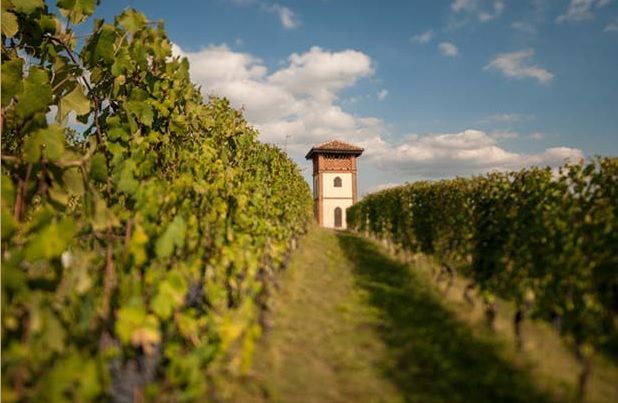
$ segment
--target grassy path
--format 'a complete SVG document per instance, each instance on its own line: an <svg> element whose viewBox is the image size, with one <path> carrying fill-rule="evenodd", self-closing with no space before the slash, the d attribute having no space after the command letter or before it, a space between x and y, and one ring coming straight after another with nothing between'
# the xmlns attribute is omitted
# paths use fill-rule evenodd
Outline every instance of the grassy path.
<svg viewBox="0 0 618 403"><path fill-rule="evenodd" d="M279 292L274 296L269 317L272 327L264 336L264 345L259 347L255 359L255 370L264 391L264 400L278 402L389 402L401 400L399 391L391 382L382 376L381 365L387 349L375 329L380 326L379 312L367 303L367 293L355 283L352 263L346 257L334 232L316 229L305 238L283 277ZM249 400L260 400L256 395Z"/></svg>
<svg viewBox="0 0 618 403"><path fill-rule="evenodd" d="M536 388L528 372L521 371L499 353L500 346L490 339L475 334L450 311L427 281L408 267L391 259L375 244L352 235L325 230L314 230L305 239L282 277L279 289L272 298L269 320L271 324L256 352L252 383L242 391L235 401L312 402L540 402L551 400Z"/></svg>

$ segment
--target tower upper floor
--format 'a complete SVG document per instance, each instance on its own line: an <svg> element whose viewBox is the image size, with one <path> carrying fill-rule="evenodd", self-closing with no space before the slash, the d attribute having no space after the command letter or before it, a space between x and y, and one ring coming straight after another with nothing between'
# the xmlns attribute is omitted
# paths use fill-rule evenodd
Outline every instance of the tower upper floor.
<svg viewBox="0 0 618 403"><path fill-rule="evenodd" d="M362 148L336 140L331 140L312 147L305 157L313 161L313 172L314 176L321 172L332 172L341 171L356 172L356 158L360 156L364 151Z"/></svg>

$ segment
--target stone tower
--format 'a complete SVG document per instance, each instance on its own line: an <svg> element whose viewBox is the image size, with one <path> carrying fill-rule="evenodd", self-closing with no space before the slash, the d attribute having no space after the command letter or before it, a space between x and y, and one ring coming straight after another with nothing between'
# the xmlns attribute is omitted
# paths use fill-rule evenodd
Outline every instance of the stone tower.
<svg viewBox="0 0 618 403"><path fill-rule="evenodd" d="M346 228L346 209L357 201L357 176L356 159L364 152L362 148L336 140L333 140L316 145L307 153L306 158L313 160L313 183L314 211L316 219L320 226L331 228Z"/></svg>

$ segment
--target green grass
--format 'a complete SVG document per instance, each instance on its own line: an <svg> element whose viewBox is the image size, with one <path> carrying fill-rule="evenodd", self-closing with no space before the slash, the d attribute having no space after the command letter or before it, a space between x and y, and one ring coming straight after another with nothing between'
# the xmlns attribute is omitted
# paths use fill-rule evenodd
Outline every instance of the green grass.
<svg viewBox="0 0 618 403"><path fill-rule="evenodd" d="M258 348L254 359L253 382L249 383L233 401L308 402L390 402L401 401L397 388L388 380L383 377L380 368L387 349L381 340L376 329L382 326L378 311L364 302L367 298L366 292L355 284L352 264L341 250L337 237L334 232L323 230L313 230L303 241L300 248L295 254L281 280L279 289L272 298L268 320L272 327L266 331L263 342Z"/></svg>
<svg viewBox="0 0 618 403"><path fill-rule="evenodd" d="M377 244L348 233L314 229L303 241L280 280L278 289L271 297L271 308L267 318L270 323L257 350L251 375L233 390L231 401L252 402L527 402L564 401L571 395L576 368L564 367L573 363L567 350L555 347L561 343L545 327L527 324L527 347L524 355L513 353L503 320L499 318L497 336L485 330L479 314L453 296L445 298L431 278L427 263L419 261L413 267L394 259ZM603 393L593 393L594 401L615 401L616 367L609 366L597 374L591 385ZM540 355L544 360L548 358L559 366L535 362L536 346L550 351L550 355Z"/></svg>

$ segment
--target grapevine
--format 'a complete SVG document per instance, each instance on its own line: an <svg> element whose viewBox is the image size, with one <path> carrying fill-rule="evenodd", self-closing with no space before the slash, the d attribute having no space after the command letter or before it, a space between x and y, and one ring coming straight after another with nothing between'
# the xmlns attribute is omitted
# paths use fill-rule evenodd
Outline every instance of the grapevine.
<svg viewBox="0 0 618 403"><path fill-rule="evenodd" d="M498 296L513 301L517 307L514 322L517 344L521 347L521 320L528 315L554 322L565 339L573 346L582 366L578 395L582 399L590 368L590 358L593 351L600 349L618 334L618 203L618 158L597 158L587 163L566 164L557 170L532 168L514 172L494 173L479 177L414 183L369 195L348 210L348 228L388 242L408 252L429 254L470 279L483 297L490 321L495 315L494 297Z"/></svg>
<svg viewBox="0 0 618 403"><path fill-rule="evenodd" d="M190 79L188 60L174 56L162 23L154 23L135 10L127 9L112 22L96 20L91 34L81 42L74 30L94 13L98 0L58 0L56 15L42 0L22 1L2 1L2 401L76 401L149 399L192 401L215 395L218 378L246 371L259 333L260 299L275 271L284 264L288 251L310 223L311 201L309 190L297 167L280 149L258 142L257 133L226 100L213 97L205 100Z"/></svg>

